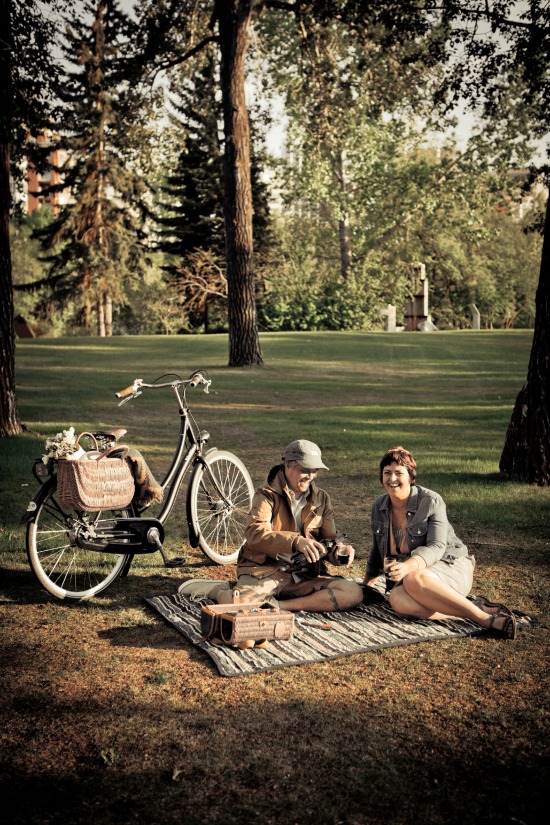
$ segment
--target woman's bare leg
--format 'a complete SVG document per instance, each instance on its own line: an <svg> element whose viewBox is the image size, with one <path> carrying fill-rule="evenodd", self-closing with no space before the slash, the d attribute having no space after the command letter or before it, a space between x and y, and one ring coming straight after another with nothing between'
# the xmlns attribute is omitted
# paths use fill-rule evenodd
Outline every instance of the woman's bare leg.
<svg viewBox="0 0 550 825"><path fill-rule="evenodd" d="M395 611L401 615L411 617L438 620L456 617L468 619L483 627L490 627L493 613L498 610L483 610L465 597L460 594L428 570L424 569L407 575L403 580L402 586L392 589L390 596L390 603Z"/></svg>

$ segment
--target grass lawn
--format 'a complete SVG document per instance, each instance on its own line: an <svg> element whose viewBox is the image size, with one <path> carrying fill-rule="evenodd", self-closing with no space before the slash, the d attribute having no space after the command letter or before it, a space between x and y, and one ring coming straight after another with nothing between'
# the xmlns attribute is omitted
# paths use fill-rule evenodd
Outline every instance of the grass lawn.
<svg viewBox="0 0 550 825"><path fill-rule="evenodd" d="M226 336L44 339L17 342L17 374L20 414L29 431L22 437L0 441L3 470L0 480L1 674L0 783L4 815L13 823L114 823L309 825L505 825L538 825L542 817L548 738L547 557L550 540L550 491L506 481L499 477L498 463L513 403L526 375L532 335L529 331L418 334L280 333L262 336L266 367L228 370ZM168 371L186 375L198 368L207 369L213 381L211 394L189 393L190 408L215 445L232 450L245 461L255 482L260 483L286 443L301 436L320 443L328 468L319 482L333 497L338 524L357 548L354 575L363 575L370 539L370 504L379 491L378 462L385 449L403 443L418 459L418 482L443 494L454 529L477 556L474 590L542 619L511 643L484 636L446 642L424 643L236 679L221 678L205 655L190 646L143 603L143 596L173 592L184 577L232 579L233 568L212 566L188 547L183 504L167 526L169 551L187 556L185 568L165 571L157 554L135 561L127 578L90 603L72 606L57 602L38 586L26 562L24 529L18 523L36 486L29 469L47 436L73 424L77 431L115 425L129 428L124 440L139 448L160 476L177 437L177 412L170 392L149 393L119 409L113 394L137 377L149 381Z"/></svg>

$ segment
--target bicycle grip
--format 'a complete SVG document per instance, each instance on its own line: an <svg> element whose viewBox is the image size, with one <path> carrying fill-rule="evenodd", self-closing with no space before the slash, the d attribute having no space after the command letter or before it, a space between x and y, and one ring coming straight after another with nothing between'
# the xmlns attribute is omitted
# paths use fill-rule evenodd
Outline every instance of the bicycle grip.
<svg viewBox="0 0 550 825"><path fill-rule="evenodd" d="M198 384L204 381L204 379L201 373L196 373L191 379L189 384L191 388L195 388Z"/></svg>
<svg viewBox="0 0 550 825"><path fill-rule="evenodd" d="M135 391L135 386L134 384L114 394L118 398L123 398L128 396L134 393Z"/></svg>

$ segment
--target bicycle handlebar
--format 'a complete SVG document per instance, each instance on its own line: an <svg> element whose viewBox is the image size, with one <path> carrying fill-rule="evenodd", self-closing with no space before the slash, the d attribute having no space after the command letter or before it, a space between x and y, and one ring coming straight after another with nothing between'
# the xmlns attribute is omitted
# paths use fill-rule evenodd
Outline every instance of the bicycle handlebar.
<svg viewBox="0 0 550 825"><path fill-rule="evenodd" d="M141 394L142 388L153 389L170 387L171 388L177 388L183 386L188 386L194 388L200 384L204 385L204 392L208 394L211 383L210 379L205 378L202 372L198 371L192 374L190 378L186 379L177 378L177 380L161 383L156 383L152 384L146 383L141 379L135 379L132 385L114 394L117 398L121 399L120 404L130 400Z"/></svg>

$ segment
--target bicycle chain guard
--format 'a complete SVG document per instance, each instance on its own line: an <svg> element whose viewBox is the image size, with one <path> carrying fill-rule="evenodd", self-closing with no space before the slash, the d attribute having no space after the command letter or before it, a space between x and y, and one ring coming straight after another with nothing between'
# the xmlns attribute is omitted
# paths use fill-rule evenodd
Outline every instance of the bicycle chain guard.
<svg viewBox="0 0 550 825"><path fill-rule="evenodd" d="M158 551L158 544L148 539L148 532L153 528L157 530L162 544L164 537L164 528L159 520L152 518L123 518L103 520L99 526L78 524L73 529L73 540L76 546L98 552L119 554L123 553L146 554Z"/></svg>

